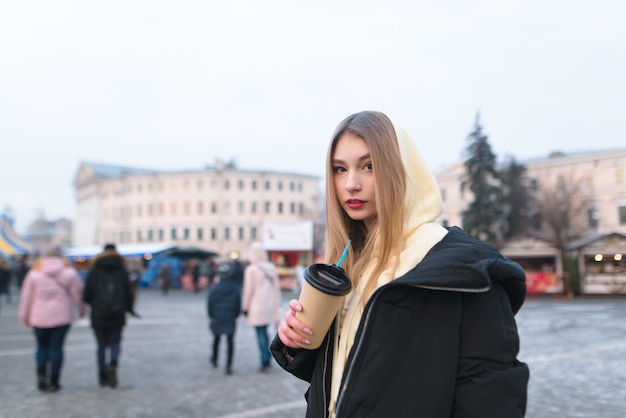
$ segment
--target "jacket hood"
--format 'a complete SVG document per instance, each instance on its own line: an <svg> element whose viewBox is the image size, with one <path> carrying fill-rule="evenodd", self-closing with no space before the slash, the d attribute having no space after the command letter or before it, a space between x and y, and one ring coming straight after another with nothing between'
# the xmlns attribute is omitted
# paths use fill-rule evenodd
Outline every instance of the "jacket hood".
<svg viewBox="0 0 626 418"><path fill-rule="evenodd" d="M94 267L101 268L107 270L113 270L123 268L125 264L125 259L121 254L114 250L106 250L94 257Z"/></svg>
<svg viewBox="0 0 626 418"><path fill-rule="evenodd" d="M57 276L62 272L65 267L65 265L62 258L58 257L44 257L41 261L40 271L48 275Z"/></svg>
<svg viewBox="0 0 626 418"><path fill-rule="evenodd" d="M453 291L478 292L489 290L496 282L502 286L507 293L514 314L520 309L526 296L525 273L519 264L505 257L494 248L472 237L457 227L452 227L443 239L433 247L423 261L405 275L394 282L429 288Z"/></svg>

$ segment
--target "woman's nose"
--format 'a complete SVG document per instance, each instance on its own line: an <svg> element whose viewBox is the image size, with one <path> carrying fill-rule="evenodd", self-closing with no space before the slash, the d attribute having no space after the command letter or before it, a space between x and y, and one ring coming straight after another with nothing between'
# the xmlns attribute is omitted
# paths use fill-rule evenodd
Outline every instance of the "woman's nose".
<svg viewBox="0 0 626 418"><path fill-rule="evenodd" d="M345 187L346 190L351 192L354 191L360 191L362 187L358 174L350 173L347 178L346 182Z"/></svg>

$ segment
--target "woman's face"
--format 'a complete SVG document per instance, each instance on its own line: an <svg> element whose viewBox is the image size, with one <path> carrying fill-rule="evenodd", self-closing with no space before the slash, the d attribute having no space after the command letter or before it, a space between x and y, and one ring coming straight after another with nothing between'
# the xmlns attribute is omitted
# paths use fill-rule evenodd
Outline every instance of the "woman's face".
<svg viewBox="0 0 626 418"><path fill-rule="evenodd" d="M369 149L363 139L351 133L344 133L338 140L332 157L333 173L333 180L338 200L344 210L351 219L364 221L367 228L376 215L375 180Z"/></svg>

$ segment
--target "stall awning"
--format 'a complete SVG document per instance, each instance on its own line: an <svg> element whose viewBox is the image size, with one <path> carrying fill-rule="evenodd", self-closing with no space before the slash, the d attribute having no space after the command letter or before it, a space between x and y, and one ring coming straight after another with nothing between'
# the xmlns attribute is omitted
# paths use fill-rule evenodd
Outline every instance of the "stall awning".
<svg viewBox="0 0 626 418"><path fill-rule="evenodd" d="M124 256L135 256L156 255L172 249L176 247L170 243L147 243L145 244L122 244L116 245L116 248L119 253ZM102 252L104 247L101 245L92 245L90 246L71 247L65 251L65 255L69 258L90 258Z"/></svg>
<svg viewBox="0 0 626 418"><path fill-rule="evenodd" d="M18 237L12 228L10 223L4 219L0 221L0 253L6 256L11 256L19 254L26 254L32 252L32 247L30 244Z"/></svg>

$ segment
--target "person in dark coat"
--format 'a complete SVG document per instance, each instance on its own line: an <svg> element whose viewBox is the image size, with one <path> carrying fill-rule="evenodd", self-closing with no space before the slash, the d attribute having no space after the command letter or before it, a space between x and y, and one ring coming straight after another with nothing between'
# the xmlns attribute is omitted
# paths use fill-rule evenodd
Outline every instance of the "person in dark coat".
<svg viewBox="0 0 626 418"><path fill-rule="evenodd" d="M216 279L217 281L210 289L208 294L207 309L208 316L210 319L210 329L214 337L210 361L213 367L217 367L218 363L220 339L222 335L226 335L227 345L226 375L232 374L232 365L234 350L234 339L236 328L236 321L241 311L241 292L240 287L237 282L237 276L238 272L235 265L228 263L224 263L218 267Z"/></svg>
<svg viewBox="0 0 626 418"><path fill-rule="evenodd" d="M91 306L91 323L97 343L97 353L98 377L100 386L109 386L114 388L118 386L117 371L121 349L122 334L123 328L126 324L126 312L135 315L133 305L134 301L128 272L125 266L125 259L116 249L115 244L106 244L103 252L97 255L93 261L93 266L87 276L83 293L83 301ZM116 305L113 309L105 298L105 294L108 289L117 289L113 292Z"/></svg>
<svg viewBox="0 0 626 418"><path fill-rule="evenodd" d="M528 366L518 360L519 338L514 316L522 306L526 294L525 273L519 265L457 227L444 228L435 221L442 213L441 197L436 181L409 136L381 112L360 112L345 119L334 133L329 147L326 176L326 236L325 263L340 263L351 280L352 287L329 330L312 329L296 316L308 308L297 300L291 300L270 349L279 366L311 384L306 395L308 418L385 417L521 417L525 414L529 373ZM314 350L306 348L315 332L325 335L322 345Z"/></svg>

